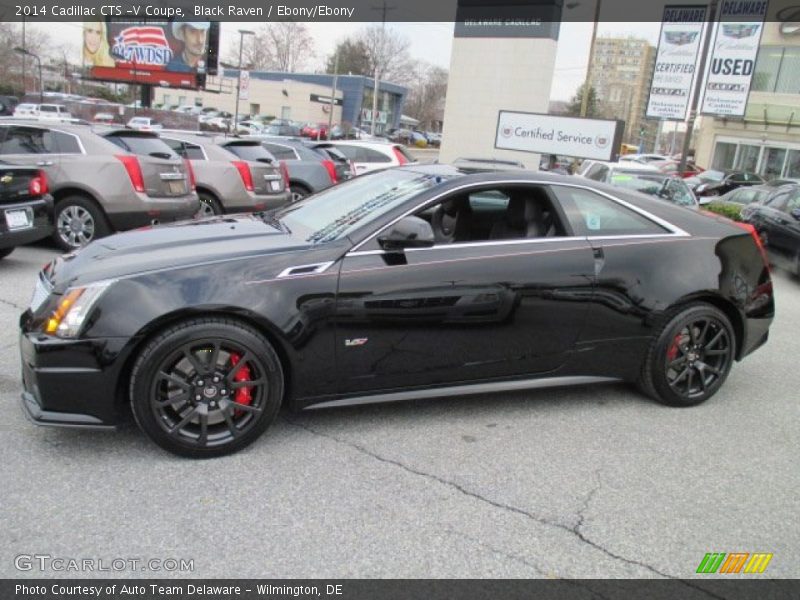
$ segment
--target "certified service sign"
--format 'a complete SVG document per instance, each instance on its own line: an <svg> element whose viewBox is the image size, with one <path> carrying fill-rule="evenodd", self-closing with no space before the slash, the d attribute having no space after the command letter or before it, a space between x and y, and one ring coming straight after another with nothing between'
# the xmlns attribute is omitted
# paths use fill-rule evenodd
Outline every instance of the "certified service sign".
<svg viewBox="0 0 800 600"><path fill-rule="evenodd" d="M545 154L550 154L609 161L617 161L624 125L624 121L590 119L500 110L498 120L495 148Z"/></svg>

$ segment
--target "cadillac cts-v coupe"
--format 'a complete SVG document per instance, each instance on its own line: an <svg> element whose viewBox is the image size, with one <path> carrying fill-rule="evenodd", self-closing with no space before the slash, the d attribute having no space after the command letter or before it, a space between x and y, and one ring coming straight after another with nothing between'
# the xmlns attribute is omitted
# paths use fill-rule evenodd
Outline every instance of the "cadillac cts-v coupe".
<svg viewBox="0 0 800 600"><path fill-rule="evenodd" d="M527 172L464 175L450 166L405 166L363 176L289 206L273 211L152 227L104 238L52 262L40 273L29 310L21 317L22 405L36 424L112 428L130 407L141 429L160 446L179 455L208 458L236 451L256 440L285 403L290 409L627 380L663 404L691 407L719 391L733 364L766 342L774 311L771 279L763 251L753 229L614 187L581 179Z"/></svg>

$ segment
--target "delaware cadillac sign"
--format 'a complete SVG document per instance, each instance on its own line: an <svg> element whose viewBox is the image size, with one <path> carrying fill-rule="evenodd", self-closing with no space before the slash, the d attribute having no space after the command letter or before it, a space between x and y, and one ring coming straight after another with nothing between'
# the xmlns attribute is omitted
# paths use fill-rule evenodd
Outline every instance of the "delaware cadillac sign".
<svg viewBox="0 0 800 600"><path fill-rule="evenodd" d="M604 120L556 116L552 115L499 110L495 148L543 154L552 154L608 161L617 161L624 125L624 121Z"/></svg>
<svg viewBox="0 0 800 600"><path fill-rule="evenodd" d="M680 121L685 120L696 69L696 61L702 36L703 25L706 15L706 6L667 6L664 11L661 32L646 114L647 118L654 118Z"/></svg>

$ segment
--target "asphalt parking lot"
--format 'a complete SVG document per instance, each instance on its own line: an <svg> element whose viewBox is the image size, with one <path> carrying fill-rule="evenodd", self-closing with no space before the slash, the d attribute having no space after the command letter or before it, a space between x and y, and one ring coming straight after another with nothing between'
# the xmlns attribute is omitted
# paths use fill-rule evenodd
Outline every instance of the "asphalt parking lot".
<svg viewBox="0 0 800 600"><path fill-rule="evenodd" d="M778 315L768 344L735 368L723 390L703 406L681 410L659 406L622 384L282 414L270 431L245 452L208 462L178 459L156 448L131 423L116 433L35 428L19 409L18 318L30 299L35 274L56 252L49 247L22 247L0 263L0 398L5 414L0 431L3 478L0 577L91 576L96 574L15 569L15 557L21 554L83 559L193 559L193 572L120 571L121 576L388 578L691 577L706 552L769 552L775 555L763 577L800 577L800 485L797 357L800 353L800 280L779 272L774 274Z"/></svg>

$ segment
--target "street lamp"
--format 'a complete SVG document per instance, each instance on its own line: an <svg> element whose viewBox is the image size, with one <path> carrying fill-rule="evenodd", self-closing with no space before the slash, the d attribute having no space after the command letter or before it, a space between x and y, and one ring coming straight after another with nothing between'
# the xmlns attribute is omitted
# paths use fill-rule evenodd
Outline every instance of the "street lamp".
<svg viewBox="0 0 800 600"><path fill-rule="evenodd" d="M588 110L589 91L590 87L592 63L593 61L595 44L601 7L601 0L595 0L595 9L593 27L590 45L587 69L582 93L580 117L586 117ZM580 2L572 2L565 5L568 10L580 6Z"/></svg>
<svg viewBox="0 0 800 600"><path fill-rule="evenodd" d="M40 104L44 103L43 102L43 87L42 68L41 61L38 55L31 52L21 47L15 47L14 52L24 56L28 56L33 58L37 61L38 65L39 75L40 99Z"/></svg>
<svg viewBox="0 0 800 600"><path fill-rule="evenodd" d="M245 35L255 35L254 31L238 29L240 36L240 47L239 51L238 74L235 111L233 133L236 134L238 130L238 119L241 82L242 61L243 45L243 39Z"/></svg>

